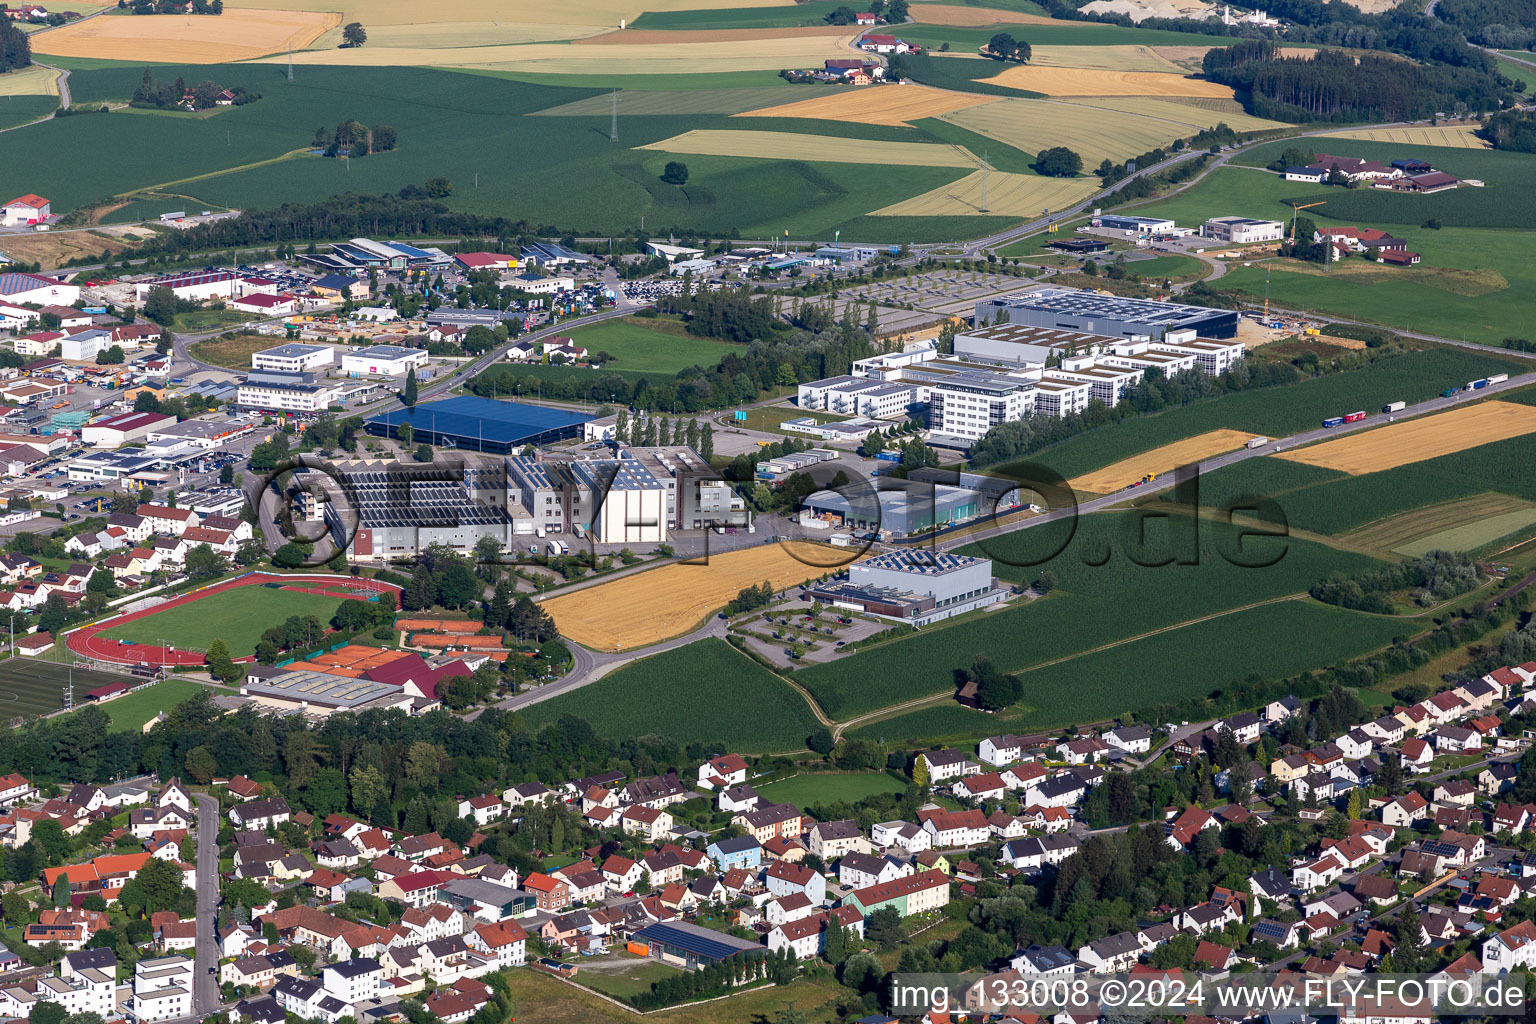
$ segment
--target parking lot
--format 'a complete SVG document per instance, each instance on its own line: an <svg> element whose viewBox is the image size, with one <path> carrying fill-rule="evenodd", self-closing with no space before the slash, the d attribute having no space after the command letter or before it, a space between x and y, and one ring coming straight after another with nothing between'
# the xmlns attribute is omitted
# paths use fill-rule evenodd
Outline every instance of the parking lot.
<svg viewBox="0 0 1536 1024"><path fill-rule="evenodd" d="M777 605L732 627L751 649L778 667L793 667L832 661L845 652L847 646L890 628L897 623L861 613L842 609L829 609L813 616L810 601L795 600Z"/></svg>

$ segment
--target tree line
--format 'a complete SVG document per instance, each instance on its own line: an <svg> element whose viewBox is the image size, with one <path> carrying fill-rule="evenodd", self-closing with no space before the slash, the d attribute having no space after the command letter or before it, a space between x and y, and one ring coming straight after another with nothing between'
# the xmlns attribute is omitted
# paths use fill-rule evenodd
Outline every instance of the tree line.
<svg viewBox="0 0 1536 1024"><path fill-rule="evenodd" d="M1525 153L1536 153L1536 116L1527 111L1510 110L1496 113L1485 119L1483 124L1475 133L1496 149Z"/></svg>
<svg viewBox="0 0 1536 1024"><path fill-rule="evenodd" d="M155 79L149 69L145 67L141 82L130 99L130 106L151 109L176 109L184 107L189 99L193 110L207 110L217 105L218 98L226 88L210 80L205 80L189 87L181 76L169 83ZM259 93L255 93L242 85L228 88L233 97L230 105L244 105L261 98Z"/></svg>
<svg viewBox="0 0 1536 1024"><path fill-rule="evenodd" d="M1320 601L1346 608L1382 614L1393 614L1396 610L1395 594L1404 590L1411 591L1412 600L1420 607L1429 607L1475 588L1479 582L1476 560L1464 553L1435 550L1408 561L1352 574L1335 573L1310 588L1311 596Z"/></svg>
<svg viewBox="0 0 1536 1024"><path fill-rule="evenodd" d="M0 18L0 73L26 67L31 64L31 50L29 36L7 18Z"/></svg>

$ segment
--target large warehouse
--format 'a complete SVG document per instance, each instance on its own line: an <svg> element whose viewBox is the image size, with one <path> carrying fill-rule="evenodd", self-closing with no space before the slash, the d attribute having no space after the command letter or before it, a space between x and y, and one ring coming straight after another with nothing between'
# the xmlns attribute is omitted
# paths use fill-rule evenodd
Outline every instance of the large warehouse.
<svg viewBox="0 0 1536 1024"><path fill-rule="evenodd" d="M52 278L26 273L0 273L0 300L13 305L30 303L40 305L71 305L80 298L80 287L66 284Z"/></svg>
<svg viewBox="0 0 1536 1024"><path fill-rule="evenodd" d="M97 420L84 426L81 431L82 441L87 446L107 448L117 448L131 441L144 438L151 432L177 423L176 417L160 413L146 412L132 412Z"/></svg>
<svg viewBox="0 0 1536 1024"><path fill-rule="evenodd" d="M924 625L1006 600L1009 591L992 578L992 560L912 549L903 549L880 554L848 565L846 580L836 580L813 587L810 596L825 602Z"/></svg>
<svg viewBox="0 0 1536 1024"><path fill-rule="evenodd" d="M976 518L982 511L982 497L971 489L943 485L915 484L892 480L889 488L883 488L873 495L865 491L847 495L831 490L817 491L803 500L803 507L813 515L834 517L846 528L868 531L881 531L903 536Z"/></svg>
<svg viewBox="0 0 1536 1024"><path fill-rule="evenodd" d="M350 376L377 375L404 377L413 367L419 370L427 365L429 357L427 350L391 345L377 345L342 354L342 371Z"/></svg>
<svg viewBox="0 0 1536 1024"><path fill-rule="evenodd" d="M1195 330L1199 336L1219 339L1236 337L1238 312L1142 299L1125 298L1083 290L1060 288L1047 288L978 301L975 308L975 324L1011 323L1127 338L1148 338L1159 341L1169 331Z"/></svg>
<svg viewBox="0 0 1536 1024"><path fill-rule="evenodd" d="M506 454L530 444L537 445L582 436L582 426L591 416L565 410L471 396L461 396L405 409L399 409L369 418L366 422L367 432L375 436L398 437L398 427L404 423L411 423L415 440L435 445Z"/></svg>

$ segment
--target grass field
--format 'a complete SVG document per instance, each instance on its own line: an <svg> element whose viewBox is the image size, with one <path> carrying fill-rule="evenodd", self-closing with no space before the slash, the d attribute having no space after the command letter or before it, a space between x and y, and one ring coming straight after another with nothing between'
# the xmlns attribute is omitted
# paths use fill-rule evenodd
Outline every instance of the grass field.
<svg viewBox="0 0 1536 1024"><path fill-rule="evenodd" d="M733 114L781 103L790 98L800 98L803 94L802 90L788 91L787 82L777 86L708 90L621 90L618 97L619 110L622 116L652 115ZM569 117L576 116L611 116L613 103L611 95L602 94L533 112L533 116Z"/></svg>
<svg viewBox="0 0 1536 1024"><path fill-rule="evenodd" d="M1303 591L1329 571L1358 569L1375 563L1366 557L1291 538L1266 551L1272 557L1284 543L1283 557L1266 568L1247 568L1228 561L1219 553L1231 539L1230 527L1202 523L1197 542L1188 541L1189 520L1149 521L1144 538L1136 536L1137 517L1117 514L1098 514L1007 534L963 550L994 559L994 574L1011 581L1030 581L1046 568L1057 575L1057 588L1045 599L936 626L905 638L872 647L829 665L809 667L795 674L832 717L842 719L947 690L955 670L969 664L976 653L986 652L1003 671L1018 672L1157 630ZM1198 564L1153 566L1134 562L1158 563L1162 551L1177 541ZM1139 707L1155 701L1130 698L1125 706ZM1121 691L1135 690L1120 679Z"/></svg>
<svg viewBox="0 0 1536 1024"><path fill-rule="evenodd" d="M771 986L748 990L724 1000L667 1009L662 1017L671 1024L715 1024L722 1020L769 1021L790 1002L805 1016L806 1024L838 1024L846 1018L838 1013L837 1001L845 992L832 977L824 975L813 979L800 979L786 986ZM519 1021L536 1021L540 1024L634 1024L635 1013L618 1007L597 996L585 993L548 975L530 970L505 973Z"/></svg>
<svg viewBox="0 0 1536 1024"><path fill-rule="evenodd" d="M242 335L232 339L212 339L189 346L192 355L203 361L231 368L244 369L250 367L250 358L253 353L274 346L274 337L266 335Z"/></svg>
<svg viewBox="0 0 1536 1024"><path fill-rule="evenodd" d="M50 95L8 95L0 98L0 129L23 125L44 117L58 107L58 97Z"/></svg>
<svg viewBox="0 0 1536 1024"><path fill-rule="evenodd" d="M7 721L14 717L29 717L59 710L62 706L63 691L73 677L77 703L87 691L107 683L123 680L125 676L75 669L72 673L68 665L46 661L36 658L10 657L0 660L0 720Z"/></svg>
<svg viewBox="0 0 1536 1024"><path fill-rule="evenodd" d="M1536 406L1490 401L1424 417L1419 417L1279 454L1277 458L1336 470L1352 475L1377 472L1458 452L1498 440L1536 432Z"/></svg>
<svg viewBox="0 0 1536 1024"><path fill-rule="evenodd" d="M565 637L598 650L631 650L691 631L709 614L723 606L741 590L768 579L778 589L825 574L831 566L845 564L850 554L824 545L798 542L785 544L768 544L709 556L706 564L674 563L607 582L542 602ZM617 616L614 609L625 609Z"/></svg>
<svg viewBox="0 0 1536 1024"><path fill-rule="evenodd" d="M852 802L880 793L901 793L905 786L886 773L862 773L820 772L800 774L784 780L757 787L759 793L767 800L777 803L785 802L804 807L814 804L826 804L839 801Z"/></svg>
<svg viewBox="0 0 1536 1024"><path fill-rule="evenodd" d="M765 159L908 166L951 167L976 167L980 161L950 147L923 143L892 142L866 139L847 139L834 136L748 130L705 130L694 130L640 147L674 154L697 154Z"/></svg>
<svg viewBox="0 0 1536 1024"><path fill-rule="evenodd" d="M1047 210L1069 206L1098 190L1098 181L1090 178L1050 178L1037 175L990 171L985 176L979 170L939 188L874 211L872 216L947 216L1002 215L1023 218L1033 216ZM987 183L983 204L983 180Z"/></svg>
<svg viewBox="0 0 1536 1024"><path fill-rule="evenodd" d="M224 591L104 630L101 635L107 639L155 645L163 643L185 650L206 651L214 638L223 637L233 658L251 655L263 631L295 615L314 615L327 626L342 598L266 587L241 587Z"/></svg>
<svg viewBox="0 0 1536 1024"><path fill-rule="evenodd" d="M870 124L899 125L994 101L991 97L959 94L920 86L909 85L901 87L892 86L845 88L829 94L736 114L737 117L779 117L820 119Z"/></svg>
<svg viewBox="0 0 1536 1024"><path fill-rule="evenodd" d="M720 742L735 750L754 754L801 749L817 721L808 703L786 683L721 640L711 638L638 661L575 691L525 708L521 713L534 729L569 713L585 719L603 736L616 740L655 734L686 744L694 741Z"/></svg>
<svg viewBox="0 0 1536 1024"><path fill-rule="evenodd" d="M1176 255L1161 255L1148 260L1139 260L1127 264L1128 271L1150 281L1177 280L1203 276L1206 271L1206 265L1192 257Z"/></svg>
<svg viewBox="0 0 1536 1024"><path fill-rule="evenodd" d="M653 984L667 977L677 974L679 969L649 958L640 958L624 955L622 967L617 970L599 969L589 964L583 964L587 969L580 973L579 980L584 985L622 1000L638 994L650 992Z"/></svg>
<svg viewBox="0 0 1536 1024"><path fill-rule="evenodd" d="M1214 455L1242 448L1255 435L1235 430L1217 430L1201 434L1147 451L1070 480L1069 485L1079 493L1097 494L1110 493L1142 479L1149 474L1162 474Z"/></svg>
<svg viewBox="0 0 1536 1024"><path fill-rule="evenodd" d="M819 411L800 410L796 408L779 406L760 406L746 410L746 419L738 424L735 420L729 421L732 426L740 426L750 430L767 431L775 431L787 420L809 417L820 423L841 421L850 417Z"/></svg>
<svg viewBox="0 0 1536 1024"><path fill-rule="evenodd" d="M230 309L204 309L191 312L177 314L173 326L177 332L194 333L203 333L221 328L234 326L263 318L253 314Z"/></svg>
<svg viewBox="0 0 1536 1024"><path fill-rule="evenodd" d="M233 691L220 687L210 687L193 680L173 676L102 705L111 722L111 731L117 732L138 731L160 711L167 711L201 692L229 693Z"/></svg>
<svg viewBox="0 0 1536 1024"><path fill-rule="evenodd" d="M1514 514L1532 508L1530 503L1510 496L1493 493L1486 493L1469 498L1426 507L1379 520L1340 536L1342 542L1359 547L1388 551L1398 550L1430 535L1446 532L1464 524L1473 524L1485 519Z"/></svg>
<svg viewBox="0 0 1536 1024"><path fill-rule="evenodd" d="M1529 507L1492 516L1414 539L1395 548L1396 552L1409 556L1417 556L1433 550L1473 551L1536 524L1536 508Z"/></svg>
<svg viewBox="0 0 1536 1024"><path fill-rule="evenodd" d="M232 7L219 16L150 15L127 17L105 16L78 21L35 36L32 45L37 54L155 62L199 62L208 64L245 60L289 49L303 50L325 32L342 24L338 15L290 10L240 10Z"/></svg>
<svg viewBox="0 0 1536 1024"><path fill-rule="evenodd" d="M1475 149L1489 149L1489 144L1474 135L1477 124L1461 125L1420 126L1379 129L1357 129L1328 133L1327 137L1404 145Z"/></svg>
<svg viewBox="0 0 1536 1024"><path fill-rule="evenodd" d="M691 366L712 367L734 348L728 344L706 340L684 333L680 324L632 318L623 318L573 330L570 336L593 353L607 351L615 360L603 364L603 370L620 370L672 374ZM650 324L661 324L675 329L660 329Z"/></svg>

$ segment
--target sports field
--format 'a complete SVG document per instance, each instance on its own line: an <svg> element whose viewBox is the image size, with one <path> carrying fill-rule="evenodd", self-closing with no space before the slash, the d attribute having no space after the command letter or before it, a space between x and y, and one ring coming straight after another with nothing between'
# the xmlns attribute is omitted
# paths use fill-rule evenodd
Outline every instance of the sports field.
<svg viewBox="0 0 1536 1024"><path fill-rule="evenodd" d="M1407 145L1475 149L1490 149L1490 145L1473 134L1478 125L1465 125L1415 126L1398 128L1345 130L1326 133L1325 137Z"/></svg>
<svg viewBox="0 0 1536 1024"><path fill-rule="evenodd" d="M254 586L218 592L190 603L178 605L102 631L100 635L107 639L147 645L166 644L182 650L205 652L215 637L222 637L234 658L252 655L262 632L292 616L314 615L327 626L341 599L334 596Z"/></svg>
<svg viewBox="0 0 1536 1024"><path fill-rule="evenodd" d="M639 147L668 153L864 164L882 164L890 166L978 167L980 161L958 148L934 144L898 142L782 132L702 129L691 131Z"/></svg>
<svg viewBox="0 0 1536 1024"><path fill-rule="evenodd" d="M1149 474L1162 474L1211 456L1239 449L1256 435L1248 432L1223 429L1207 432L1150 450L1117 462L1096 471L1070 479L1068 485L1081 494L1100 494L1111 493L1138 481Z"/></svg>
<svg viewBox="0 0 1536 1024"><path fill-rule="evenodd" d="M809 99L737 113L736 117L775 117L821 119L856 123L900 126L923 118L934 117L997 100L993 97L939 90L917 85L852 87Z"/></svg>
<svg viewBox="0 0 1536 1024"><path fill-rule="evenodd" d="M194 680L172 676L102 705L111 722L110 729L115 732L138 731L159 712L168 710L203 692L228 694L234 691L219 687L211 687Z"/></svg>
<svg viewBox="0 0 1536 1024"><path fill-rule="evenodd" d="M72 677L69 665L32 658L15 657L0 660L0 725L16 717L28 717L59 710L62 706L62 693ZM110 682L120 681L126 677L105 673L75 669L72 673L77 703L85 692Z"/></svg>
<svg viewBox="0 0 1536 1024"><path fill-rule="evenodd" d="M1533 510L1532 503L1515 497L1491 492L1463 499L1435 504L1378 520L1339 536L1341 541L1352 546L1385 551L1405 551L1431 536L1445 533L1467 525Z"/></svg>
<svg viewBox="0 0 1536 1024"><path fill-rule="evenodd" d="M340 15L292 10L249 11L230 8L219 16L182 16L176 15L104 16L82 20L33 37L33 50L42 55L145 61L213 64L245 60L289 49L302 49L330 29L340 25Z"/></svg>
<svg viewBox="0 0 1536 1024"><path fill-rule="evenodd" d="M993 84L1055 96L1164 96L1232 99L1234 94L1230 88L1213 82L1189 78L1169 70L1149 68L1085 67L1079 64L1055 65L1041 63L1014 66L984 81Z"/></svg>
<svg viewBox="0 0 1536 1024"><path fill-rule="evenodd" d="M542 603L565 637L598 650L631 650L691 631L710 613L722 607L742 589L768 580L778 589L826 574L830 568L851 561L848 551L811 543L796 542L766 545L710 556L705 564L674 563L553 598Z"/></svg>
<svg viewBox="0 0 1536 1024"><path fill-rule="evenodd" d="M970 216L983 214L1030 217L1047 210L1067 207L1098 190L1097 178L1056 178L992 171L986 175L986 202L983 204L983 172L977 171L956 181L925 193L875 211L871 216Z"/></svg>
<svg viewBox="0 0 1536 1024"><path fill-rule="evenodd" d="M1056 146L1065 146L1078 152L1089 169L1105 158L1122 160L1168 143L1171 139L1192 133L1186 126L1117 111L1025 98L1011 98L946 114L940 119L997 140L1031 154Z"/></svg>
<svg viewBox="0 0 1536 1024"><path fill-rule="evenodd" d="M1497 441L1536 432L1536 407L1499 401L1490 401L1430 416L1417 418L1278 454L1278 458L1356 475L1378 472L1466 450Z"/></svg>

